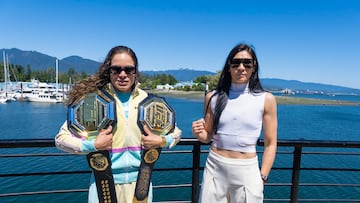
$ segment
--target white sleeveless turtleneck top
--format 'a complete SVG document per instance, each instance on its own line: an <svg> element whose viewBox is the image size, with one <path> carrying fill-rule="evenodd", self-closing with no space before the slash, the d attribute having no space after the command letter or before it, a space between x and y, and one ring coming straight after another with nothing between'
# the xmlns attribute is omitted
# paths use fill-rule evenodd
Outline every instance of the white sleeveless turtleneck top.
<svg viewBox="0 0 360 203"><path fill-rule="evenodd" d="M262 128L264 106L265 96L265 92L259 93L253 93L249 92L248 84L236 84L232 83L230 89L228 102L220 117L217 134L213 134L212 145L218 148L223 149L248 153L252 152L256 152L256 143L260 136ZM217 99L217 94L211 99L211 107L213 113L214 111Z"/></svg>

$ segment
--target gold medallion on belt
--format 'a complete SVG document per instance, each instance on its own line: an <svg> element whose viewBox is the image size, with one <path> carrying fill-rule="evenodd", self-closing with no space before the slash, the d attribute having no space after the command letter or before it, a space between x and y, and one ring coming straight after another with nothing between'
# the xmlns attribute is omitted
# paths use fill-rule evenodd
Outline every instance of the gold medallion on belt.
<svg viewBox="0 0 360 203"><path fill-rule="evenodd" d="M97 154L92 154L92 155L89 160L89 163L92 169L99 171L104 171L109 167L109 163L107 159L104 155L100 153L95 153Z"/></svg>
<svg viewBox="0 0 360 203"><path fill-rule="evenodd" d="M144 161L147 163L154 163L158 159L160 154L159 153L157 149L149 149L144 155Z"/></svg>

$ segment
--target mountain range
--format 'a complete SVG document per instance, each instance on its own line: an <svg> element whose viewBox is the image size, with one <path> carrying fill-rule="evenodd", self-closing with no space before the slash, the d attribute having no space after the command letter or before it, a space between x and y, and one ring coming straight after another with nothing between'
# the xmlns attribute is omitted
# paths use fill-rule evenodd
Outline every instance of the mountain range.
<svg viewBox="0 0 360 203"><path fill-rule="evenodd" d="M288 80L272 78L261 78L262 85L267 89L272 90L282 90L286 88L296 91L318 92L335 93L360 94L360 89L349 88L340 86L316 83L308 82L303 82L295 80ZM45 70L49 68L55 68L56 57L51 56L35 51L26 51L15 48L10 49L0 49L1 53L5 52L10 64L20 65L24 67L30 66L32 70ZM91 74L95 73L98 69L101 63L99 62L77 56L70 56L59 60L59 72L66 72L71 68L75 69L78 73L84 72ZM215 72L188 69L182 68L183 69L172 70L152 71L146 70L141 72L148 75L163 74L169 74L175 77L179 81L191 81L199 76L210 75L215 75ZM3 56L0 60L3 64Z"/></svg>
<svg viewBox="0 0 360 203"><path fill-rule="evenodd" d="M10 49L0 49L1 53L5 52L10 64L22 65L25 69L30 64L31 70L40 70L45 70L49 68L55 68L56 57L51 56L35 51L25 51L15 48ZM70 68L74 68L78 73L85 72L91 74L95 73L99 67L100 63L89 59L85 59L81 57L77 56L71 56L58 60L59 72L67 72ZM1 61L3 61L3 57L1 57Z"/></svg>

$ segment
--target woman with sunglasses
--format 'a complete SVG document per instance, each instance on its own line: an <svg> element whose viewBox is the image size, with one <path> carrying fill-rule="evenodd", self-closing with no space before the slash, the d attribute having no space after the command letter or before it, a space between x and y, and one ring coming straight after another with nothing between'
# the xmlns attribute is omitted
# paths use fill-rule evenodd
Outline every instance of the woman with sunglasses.
<svg viewBox="0 0 360 203"><path fill-rule="evenodd" d="M230 51L227 58L215 90L206 94L204 109L204 118L197 120L192 123L192 134L202 142L208 143L212 140L210 151L206 162L204 171L200 197L200 202L207 203L254 203L263 202L263 185L267 180L275 158L277 145L277 106L275 97L271 93L264 91L261 85L258 74L259 68L257 57L253 48L246 44L239 44ZM264 150L260 170L256 150L256 145L261 133L263 130L264 140Z"/></svg>
<svg viewBox="0 0 360 203"><path fill-rule="evenodd" d="M141 150L162 147L170 148L174 146L179 142L181 135L181 131L176 126L173 132L164 136L159 136L152 133L148 128L144 127L144 131L148 136L144 136L137 124L138 107L139 103L147 97L148 93L139 88L138 77L139 79L138 60L133 50L125 46L116 46L111 49L96 74L85 79L79 82L70 93L68 101L69 104L75 100L90 93L95 92L99 89L104 89L115 98L117 123L114 128L110 127L100 132L95 140L88 141L72 136L67 126L67 122L64 123L55 138L56 145L59 149L73 153L88 153L99 150L109 150L112 164L112 171L115 185L117 200L120 203L132 203L134 195L137 177L141 161ZM96 186L93 175L89 189L88 202L98 202L98 198ZM150 186L148 198L148 202L152 202L152 190Z"/></svg>

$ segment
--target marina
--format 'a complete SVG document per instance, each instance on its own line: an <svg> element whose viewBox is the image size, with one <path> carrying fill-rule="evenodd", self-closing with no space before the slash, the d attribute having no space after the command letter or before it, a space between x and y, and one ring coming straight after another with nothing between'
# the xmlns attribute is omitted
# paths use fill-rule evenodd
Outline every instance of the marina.
<svg viewBox="0 0 360 203"><path fill-rule="evenodd" d="M65 102L67 93L68 93L68 89L66 85L62 84L53 84L39 81L33 78L30 82L13 82L11 85L12 88L6 88L9 90L5 93L4 91L0 91L0 95L4 96L0 98L5 98L5 94L7 99L3 103L19 101L35 102L48 103L61 103ZM0 89L5 90L5 85L0 85ZM9 85L6 86L10 87Z"/></svg>
<svg viewBox="0 0 360 203"><path fill-rule="evenodd" d="M0 84L0 104L5 104L9 102L18 101L40 102L43 103L61 103L65 102L67 93L68 93L70 85L59 84L58 79L58 61L56 58L55 64L56 72L55 70L56 78L56 83L52 84L53 83L41 82L34 78L29 82L16 81L12 82L10 79L10 71L9 62L7 54L3 50L3 56L4 78L4 82Z"/></svg>

